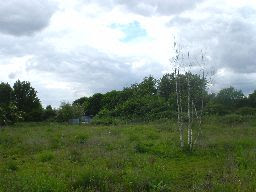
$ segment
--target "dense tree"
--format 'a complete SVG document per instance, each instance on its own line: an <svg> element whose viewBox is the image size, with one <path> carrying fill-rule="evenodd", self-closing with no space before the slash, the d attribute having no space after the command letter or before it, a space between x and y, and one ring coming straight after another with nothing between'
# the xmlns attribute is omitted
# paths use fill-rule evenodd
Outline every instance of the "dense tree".
<svg viewBox="0 0 256 192"><path fill-rule="evenodd" d="M31 86L30 82L17 80L19 81L17 81L15 82L13 88L13 97L19 111L23 111L24 113L24 119L28 121L37 121L41 120L42 111L42 107L39 99L37 96L37 91Z"/></svg>
<svg viewBox="0 0 256 192"><path fill-rule="evenodd" d="M70 119L75 118L79 118L84 114L84 110L82 106L74 104L75 105L72 105L68 103L63 102L60 107L57 113L57 121L62 122L68 121Z"/></svg>
<svg viewBox="0 0 256 192"><path fill-rule="evenodd" d="M73 104L80 105L82 105L90 99L87 97L82 97L78 99L73 102Z"/></svg>
<svg viewBox="0 0 256 192"><path fill-rule="evenodd" d="M143 96L147 95L151 96L156 95L157 91L157 80L152 76L148 76L150 77L145 77L142 82L138 84L137 89L137 94L139 94L139 96Z"/></svg>
<svg viewBox="0 0 256 192"><path fill-rule="evenodd" d="M101 110L103 105L102 102L103 98L103 94L99 93L94 94L92 97L89 98L87 102L84 103L85 110L85 114L88 115L94 116Z"/></svg>
<svg viewBox="0 0 256 192"><path fill-rule="evenodd" d="M241 107L241 103L242 103L245 97L241 90L237 90L233 87L228 87L230 88L225 88L219 91L219 92L216 97L216 102L220 104L226 108L229 109L233 109L239 107Z"/></svg>
<svg viewBox="0 0 256 192"><path fill-rule="evenodd" d="M16 104L13 100L12 94L13 96L13 90L11 86L7 83L1 83L0 86L0 125L6 125L14 123L22 119L22 112L18 110Z"/></svg>
<svg viewBox="0 0 256 192"><path fill-rule="evenodd" d="M57 113L56 115L56 110L53 109L51 105L50 106L49 104L43 112L43 117L42 115L43 120L52 120L56 117Z"/></svg>
<svg viewBox="0 0 256 192"><path fill-rule="evenodd" d="M0 105L7 105L11 102L13 93L13 89L12 88L8 83L3 83L3 81L0 85Z"/></svg>
<svg viewBox="0 0 256 192"><path fill-rule="evenodd" d="M248 103L250 107L252 107L256 108L256 90L251 94L249 94L248 99Z"/></svg>
<svg viewBox="0 0 256 192"><path fill-rule="evenodd" d="M164 76L158 80L151 76L144 78L141 83L136 83L119 91L114 90L103 94L98 93L90 97L83 97L74 101L72 105L76 104L82 106L86 115L90 115L111 118L134 119L142 119L146 120L164 118L175 118L177 112L176 109L177 105L176 98L176 80L175 73L162 75ZM253 109L248 110L248 108L238 109L243 106L248 106L244 103L245 98L242 92L234 89L233 87L221 90L218 94L208 94L206 89L207 85L207 80L202 76L188 72L184 74L179 74L178 79L178 84L180 101L180 105L182 109L182 115L185 121L187 120L187 114L185 114L188 110L188 91L189 89L190 105L191 113L197 113L198 116L202 114L202 108L209 115L213 114L220 115L228 114L232 111L230 107L239 113L244 114L250 114L255 113ZM249 96L250 106L254 106L255 97L256 93L254 93ZM188 79L190 88L188 89Z"/></svg>
<svg viewBox="0 0 256 192"><path fill-rule="evenodd" d="M158 92L161 97L165 98L165 100L168 100L169 99L171 95L175 94L175 80L173 72L172 74L167 74L163 75L162 79L161 77L158 83Z"/></svg>
<svg viewBox="0 0 256 192"><path fill-rule="evenodd" d="M7 125L15 123L18 121L21 121L23 118L23 113L17 109L16 105L12 102L11 102L7 105L2 106L4 105L1 106L0 104L0 125Z"/></svg>
<svg viewBox="0 0 256 192"><path fill-rule="evenodd" d="M123 102L121 91L118 91L114 90L110 92L105 93L102 100L102 104L103 108L108 109L106 110L111 110L116 109L114 108Z"/></svg>

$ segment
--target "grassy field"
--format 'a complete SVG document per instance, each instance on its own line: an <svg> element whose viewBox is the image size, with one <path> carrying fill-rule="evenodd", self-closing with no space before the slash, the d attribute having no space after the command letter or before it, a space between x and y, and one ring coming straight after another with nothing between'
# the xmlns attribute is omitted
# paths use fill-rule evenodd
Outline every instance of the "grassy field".
<svg viewBox="0 0 256 192"><path fill-rule="evenodd" d="M0 132L0 192L11 191L40 191L44 192L57 191L156 191L217 191L256 191L256 119L234 125L225 123L218 119L212 119L204 123L203 130L203 138L193 152L181 151L178 146L178 135L175 124L171 122L156 122L152 123L109 126L101 126L85 125L75 126L53 123L42 123L18 124L14 126L2 128Z"/></svg>

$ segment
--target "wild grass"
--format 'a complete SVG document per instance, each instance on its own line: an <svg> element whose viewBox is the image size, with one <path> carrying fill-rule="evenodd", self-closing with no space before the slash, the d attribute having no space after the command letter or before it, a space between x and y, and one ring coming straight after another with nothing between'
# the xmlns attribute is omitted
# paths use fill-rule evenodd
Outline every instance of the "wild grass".
<svg viewBox="0 0 256 192"><path fill-rule="evenodd" d="M183 151L179 149L177 128L175 124L170 121L109 126L93 125L71 125L52 123L25 123L0 129L0 192L33 191L78 191L106 191L157 191L161 192L168 191L223 191L227 192L240 191L256 191L256 120L252 118L245 121L231 122L221 120L224 118L214 117L205 120L203 124L203 136L198 143L193 152Z"/></svg>

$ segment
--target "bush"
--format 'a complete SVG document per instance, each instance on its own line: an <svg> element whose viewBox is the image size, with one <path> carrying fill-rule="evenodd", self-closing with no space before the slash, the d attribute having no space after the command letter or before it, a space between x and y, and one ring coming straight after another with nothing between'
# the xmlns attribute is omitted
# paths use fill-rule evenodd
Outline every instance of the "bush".
<svg viewBox="0 0 256 192"><path fill-rule="evenodd" d="M6 164L6 169L10 171L15 171L19 168L18 167L15 161L11 160Z"/></svg>
<svg viewBox="0 0 256 192"><path fill-rule="evenodd" d="M57 121L60 122L64 122L69 120L70 119L74 118L78 118L83 115L84 111L82 106L74 104L75 105L68 104L70 103L65 103L63 102L60 107L60 108L57 113Z"/></svg>
<svg viewBox="0 0 256 192"><path fill-rule="evenodd" d="M93 117L92 124L97 125L116 125L121 121L119 121L113 117L102 117L96 116L94 119Z"/></svg>
<svg viewBox="0 0 256 192"><path fill-rule="evenodd" d="M75 136L76 143L81 144L85 144L86 143L88 139L88 135L84 134L80 134L80 135Z"/></svg>
<svg viewBox="0 0 256 192"><path fill-rule="evenodd" d="M3 125L13 124L24 119L22 117L24 113L20 111L18 111L17 107L12 101L11 103L7 105L3 105L1 106L0 104L0 126Z"/></svg>
<svg viewBox="0 0 256 192"><path fill-rule="evenodd" d="M52 121L56 118L57 112L56 114L56 110L52 109L51 105L48 105L44 111L43 112L42 118L43 120Z"/></svg>
<svg viewBox="0 0 256 192"><path fill-rule="evenodd" d="M39 159L41 162L45 162L50 161L54 158L54 154L50 151L44 151L46 152L41 152L43 153L39 154Z"/></svg>
<svg viewBox="0 0 256 192"><path fill-rule="evenodd" d="M226 115L222 118L222 122L226 124L232 125L241 123L245 122L245 118L243 116L236 114L228 114L230 115Z"/></svg>
<svg viewBox="0 0 256 192"><path fill-rule="evenodd" d="M252 116L256 114L256 109L251 107L241 107L243 108L239 108L237 111L237 114L247 116Z"/></svg>
<svg viewBox="0 0 256 192"><path fill-rule="evenodd" d="M230 110L225 107L224 105L212 102L209 102L206 107L205 110L206 114L213 115L225 115L230 113Z"/></svg>

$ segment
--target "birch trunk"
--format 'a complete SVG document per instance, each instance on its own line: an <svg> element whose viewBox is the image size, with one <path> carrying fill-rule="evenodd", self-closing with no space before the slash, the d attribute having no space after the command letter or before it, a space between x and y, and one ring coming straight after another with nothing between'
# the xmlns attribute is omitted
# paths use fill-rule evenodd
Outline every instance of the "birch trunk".
<svg viewBox="0 0 256 192"><path fill-rule="evenodd" d="M184 146L184 139L183 135L184 135L183 131L183 127L181 121L181 101L179 91L179 84L178 80L179 76L179 68L178 71L178 75L175 68L176 89L177 105L177 110L178 122L177 122L178 124L180 136L180 145L182 149Z"/></svg>
<svg viewBox="0 0 256 192"><path fill-rule="evenodd" d="M190 80L189 75L190 75L188 72L187 76L188 74L187 81L187 87L188 85L187 90L188 91L187 95L188 93L187 98L187 107L188 123L188 144L190 148L191 151L192 147L192 128L191 121L192 123L191 118L191 93L190 84Z"/></svg>

